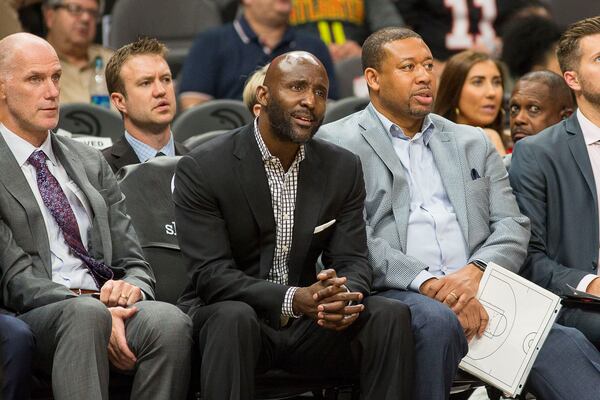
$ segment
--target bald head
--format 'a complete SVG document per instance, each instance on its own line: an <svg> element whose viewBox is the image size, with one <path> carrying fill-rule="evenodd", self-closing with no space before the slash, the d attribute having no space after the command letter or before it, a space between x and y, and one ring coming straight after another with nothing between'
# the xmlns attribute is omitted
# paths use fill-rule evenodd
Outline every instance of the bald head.
<svg viewBox="0 0 600 400"><path fill-rule="evenodd" d="M548 71L536 71L527 74L520 78L516 83L509 102L511 136L515 142L527 136L531 136L571 115L574 109L574 101L570 90L563 78L558 74Z"/></svg>
<svg viewBox="0 0 600 400"><path fill-rule="evenodd" d="M264 83L257 88L257 100L261 106L261 113L259 119L261 132L268 129L273 135L283 141L290 141L296 143L304 143L314 135L323 120L329 85L328 77L325 69L321 62L312 54L299 51L284 54L274 59L271 63L266 73Z"/></svg>
<svg viewBox="0 0 600 400"><path fill-rule="evenodd" d="M26 58L28 54L33 54L41 52L53 55L58 60L56 53L52 46L45 40L33 34L20 32L10 35L0 41L0 79L11 75L15 67L21 67L19 60Z"/></svg>
<svg viewBox="0 0 600 400"><path fill-rule="evenodd" d="M553 101L556 101L562 107L574 107L574 103L572 93L562 76L550 71L535 71L526 74L519 79L518 82L538 82L548 87L553 97Z"/></svg>
<svg viewBox="0 0 600 400"><path fill-rule="evenodd" d="M26 33L19 33L8 36L0 41L0 112L3 124L11 131L34 145L39 146L48 135L48 130L55 128L58 122L59 98L59 83L62 69L57 54L49 43L39 37Z"/></svg>
<svg viewBox="0 0 600 400"><path fill-rule="evenodd" d="M289 73L296 73L307 69L320 70L320 71L328 82L327 74L323 65L315 56L308 52L302 51L295 51L286 53L275 58L271 63L265 75L264 85L268 87L272 84L277 84L281 78L283 76Z"/></svg>

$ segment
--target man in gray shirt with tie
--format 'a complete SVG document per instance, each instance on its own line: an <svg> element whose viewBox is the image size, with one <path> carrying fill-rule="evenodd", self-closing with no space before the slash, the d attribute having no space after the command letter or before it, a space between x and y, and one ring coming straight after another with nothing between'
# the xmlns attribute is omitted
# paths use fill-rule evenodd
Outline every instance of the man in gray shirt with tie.
<svg viewBox="0 0 600 400"><path fill-rule="evenodd" d="M124 206L124 198L108 165L100 153L90 147L51 133L58 121L60 66L55 50L42 38L19 32L0 41L0 172L0 255L2 306L19 314L18 318L27 323L36 337L35 362L51 375L54 399L108 399L109 366L134 375L131 397L137 399L182 399L186 397L190 366L191 326L190 319L172 305L154 301L154 276L142 253Z"/></svg>
<svg viewBox="0 0 600 400"><path fill-rule="evenodd" d="M407 29L389 28L375 33L365 41L362 58L364 73L369 89L371 102L366 109L322 127L317 136L341 145L359 155L363 164L366 188L365 211L370 264L374 271L374 288L383 296L401 301L410 307L416 348L416 382L413 399L447 399L458 364L467 351L467 341L484 333L489 316L475 297L487 262L494 262L516 273L525 259L530 222L519 211L500 157L481 129L457 124L431 113L436 83L431 52L419 35ZM556 325L551 331L534 365L529 378L530 390L545 399L596 399L600 376L597 366L600 356L590 343L576 330Z"/></svg>

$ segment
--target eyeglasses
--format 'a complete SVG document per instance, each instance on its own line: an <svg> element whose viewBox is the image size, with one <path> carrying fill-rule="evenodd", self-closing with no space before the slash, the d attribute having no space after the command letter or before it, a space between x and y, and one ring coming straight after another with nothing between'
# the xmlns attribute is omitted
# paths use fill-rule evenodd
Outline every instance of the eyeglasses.
<svg viewBox="0 0 600 400"><path fill-rule="evenodd" d="M101 17L100 13L98 9L88 8L83 7L77 4L69 3L62 4L54 5L54 9L64 9L70 14L76 17L81 17L85 12L92 18L97 21L99 21Z"/></svg>

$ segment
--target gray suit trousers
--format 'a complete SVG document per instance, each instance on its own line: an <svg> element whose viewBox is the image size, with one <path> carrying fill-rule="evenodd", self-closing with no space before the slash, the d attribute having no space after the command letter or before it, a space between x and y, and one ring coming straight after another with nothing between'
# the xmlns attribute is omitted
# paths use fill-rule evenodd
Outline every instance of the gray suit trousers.
<svg viewBox="0 0 600 400"><path fill-rule="evenodd" d="M18 317L29 324L36 337L36 360L40 367L52 374L52 386L55 399L62 400L81 399L108 400L109 364L107 349L111 333L112 319L107 307L98 300L88 296L81 296L39 307ZM125 323L126 334L128 346L137 357L131 399L185 399L188 389L192 340L190 319L173 305L155 301L143 301L135 304L139 311Z"/></svg>

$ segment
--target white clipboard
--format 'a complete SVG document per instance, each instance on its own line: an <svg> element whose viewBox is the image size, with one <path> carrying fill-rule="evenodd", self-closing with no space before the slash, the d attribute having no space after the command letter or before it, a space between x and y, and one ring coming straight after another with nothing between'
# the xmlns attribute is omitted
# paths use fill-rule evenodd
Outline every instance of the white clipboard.
<svg viewBox="0 0 600 400"><path fill-rule="evenodd" d="M535 360L561 308L560 297L547 290L496 264L489 262L480 283L477 297L488 313L490 319L486 330L481 338L474 338L469 344L469 351L460 364L460 368L499 389L512 397L520 394Z"/></svg>

